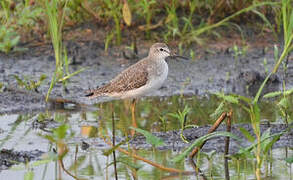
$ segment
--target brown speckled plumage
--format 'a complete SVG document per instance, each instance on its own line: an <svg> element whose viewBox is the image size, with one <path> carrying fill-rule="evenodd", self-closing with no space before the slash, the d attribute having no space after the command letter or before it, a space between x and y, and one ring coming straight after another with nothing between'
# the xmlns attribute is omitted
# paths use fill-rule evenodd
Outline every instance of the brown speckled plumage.
<svg viewBox="0 0 293 180"><path fill-rule="evenodd" d="M94 92L94 96L101 96L106 95L110 93L118 93L138 88L146 84L148 80L148 74L146 66L147 66L147 61L143 60L142 60L136 64L133 65L123 71L106 85L97 89L92 92Z"/></svg>
<svg viewBox="0 0 293 180"><path fill-rule="evenodd" d="M169 51L167 46L162 43L155 43L150 49L149 55L135 64L129 67L123 71L113 79L106 85L96 89L90 91L87 96L90 98L94 98L100 96L119 96L124 93L133 90L137 89L146 85L150 80L150 78L155 79L152 75L159 76L164 72L160 68L167 68L160 64L166 63L164 58L160 58L167 53L161 55L158 48L164 48L164 50ZM168 66L167 69L168 72Z"/></svg>

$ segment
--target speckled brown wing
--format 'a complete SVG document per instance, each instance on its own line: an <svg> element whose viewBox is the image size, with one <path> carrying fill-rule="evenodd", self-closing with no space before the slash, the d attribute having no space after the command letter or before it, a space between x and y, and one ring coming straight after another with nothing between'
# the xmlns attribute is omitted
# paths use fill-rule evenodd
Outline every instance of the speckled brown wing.
<svg viewBox="0 0 293 180"><path fill-rule="evenodd" d="M93 98L99 96L103 96L108 95L112 93L118 93L131 90L136 89L146 84L148 80L148 74L147 65L148 65L147 61L143 60L142 60L137 63L131 66L123 71L106 85L97 89L91 91L87 96L91 98Z"/></svg>

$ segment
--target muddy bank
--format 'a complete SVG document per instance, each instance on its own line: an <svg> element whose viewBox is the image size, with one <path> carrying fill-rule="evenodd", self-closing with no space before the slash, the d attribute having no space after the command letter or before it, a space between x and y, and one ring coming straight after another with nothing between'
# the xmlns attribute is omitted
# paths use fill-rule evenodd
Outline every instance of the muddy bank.
<svg viewBox="0 0 293 180"><path fill-rule="evenodd" d="M274 64L273 51L270 47L268 51L260 49L250 49L246 55L239 55L237 58L231 50L221 51L207 51L204 55L197 59L188 61L178 60L168 60L169 68L169 73L167 81L161 89L152 94L152 96L169 96L177 94L202 95L222 91L226 93L235 93L248 96L254 95L265 77L266 71L270 72ZM55 68L55 62L53 54L50 53L50 46L47 46L49 52L42 54L36 54L38 47L31 51L35 52L30 56L28 51L24 55L12 56L7 56L2 54L0 57L0 82L9 88L2 88L0 95L0 113L22 112L39 111L52 107L43 101L49 87L51 78ZM101 98L93 100L89 100L83 96L88 89L103 85L128 66L136 62L137 59L128 59L123 56L123 52L127 48L114 48L110 49L108 55L104 51L104 45L100 42L94 42L84 43L70 43L68 53L73 62L69 66L69 71L73 72L82 68L86 68L86 70L72 77L67 84L66 89L59 83L54 86L51 96L53 98L62 98L79 103L88 104L93 104L110 99L106 98ZM23 79L27 78L31 80L37 81L43 74L47 76L43 84L33 92L27 93L20 92L19 89L24 89L17 84L15 75ZM281 82L284 76L281 68L277 74L270 79L264 92L276 91L281 89ZM293 87L293 65L289 64L288 75L286 78L287 88ZM138 59L142 58L147 55L150 44L143 44L139 46ZM186 49L183 55L188 56L191 49ZM40 52L43 52L45 47L39 47ZM264 58L267 62L264 66ZM196 52L198 50L192 49Z"/></svg>
<svg viewBox="0 0 293 180"><path fill-rule="evenodd" d="M45 152L39 151L41 150L23 151L17 151L6 149L1 149L0 154L0 172L1 170L5 170L7 169L13 165L20 163L27 163L27 162L39 159L39 157Z"/></svg>
<svg viewBox="0 0 293 180"><path fill-rule="evenodd" d="M157 132L152 134L158 137L164 141L164 145L156 148L162 150L170 150L179 152L183 149L191 145L193 141L200 137L205 136L211 126L207 125L196 128L187 129L183 131L183 134L190 143L187 143L182 140L180 136L180 130L177 130L165 132ZM278 148L293 147L293 132L292 128L288 128L285 124L262 124L260 127L262 133L266 131L270 128L270 136L283 132L284 133L279 139L273 146L273 149ZM247 140L239 129L241 127L247 130L251 135L255 135L250 124L238 124L233 126L232 127L232 133L241 139L241 141L230 138L229 154L234 154L238 152L241 147L246 148L253 144ZM79 143L81 147L87 147L82 150L93 149L107 149L112 148L102 140L98 138L90 139L86 139L82 138L73 143ZM209 152L213 150L219 153L223 153L225 149L225 137L217 137L211 139L207 141L205 145L203 146L202 151ZM138 133L137 133L134 138L129 137L132 139L126 145L120 146L127 149L129 145L135 149L152 149L152 145L146 142L146 138ZM226 131L226 126L222 125L216 131ZM120 137L116 137L117 141L117 144L124 140L126 138Z"/></svg>
<svg viewBox="0 0 293 180"><path fill-rule="evenodd" d="M270 134L272 135L284 132L284 134L280 138L274 145L273 148L293 147L293 132L292 128L288 128L285 124L262 124L260 127L262 133L266 131L270 128ZM175 151L178 151L192 144L183 142L180 136L180 131L169 131L165 133L152 133L163 140L165 145L158 148L162 150L171 149ZM245 148L250 146L251 144L244 136L242 132L238 129L241 127L245 129L252 135L254 134L252 127L248 124L239 124L232 126L231 133L239 137L242 141L238 141L230 138L230 142L229 151L232 155L237 152L241 146ZM214 150L217 152L224 152L225 146L225 137L216 137L218 138L213 138L207 141L202 150L208 152ZM184 130L183 134L188 141L192 142L198 138L204 136L208 131L211 126L207 125L208 126L203 126L196 128L192 128ZM134 148L141 149L149 149L153 147L147 143L144 136L138 136L130 141ZM222 125L216 131L226 131L226 126Z"/></svg>
<svg viewBox="0 0 293 180"><path fill-rule="evenodd" d="M191 142L191 143L186 143L182 141L179 130L170 131L166 132L157 132L153 134L163 140L165 144L157 148L160 150L166 150L179 151L187 147L195 140L199 137L206 135L206 133L211 126L207 125L208 126L202 126L200 127L187 129L183 131L183 134L187 140ZM13 165L20 163L24 163L35 160L39 159L44 152L39 150L23 151L16 151L9 149L2 149L0 152L0 171L7 169ZM274 145L273 148L282 148L286 147L293 148L293 129L288 127L283 124L262 124L260 127L262 133L266 131L270 128L270 134L272 135L284 132L284 133L280 138ZM254 135L251 125L247 124L239 124L232 126L232 133L237 136L242 140L237 142L235 139L230 139L229 153L233 154L237 153L240 147L249 147L251 144L243 135L239 130L239 127L245 128L249 132ZM112 148L101 139L99 138L74 138L71 143L80 145L80 149L85 152L89 151L93 151L95 149L107 149ZM225 137L217 137L211 139L207 141L205 145L203 146L202 151L209 152L213 150L217 152L224 152L225 144ZM147 143L145 137L139 134L136 134L135 137L130 140L128 145L120 146L127 149L130 146L135 149L151 149L152 145ZM226 131L226 126L222 125L216 131ZM124 137L116 137L118 143L124 140ZM43 131L45 130L41 128Z"/></svg>

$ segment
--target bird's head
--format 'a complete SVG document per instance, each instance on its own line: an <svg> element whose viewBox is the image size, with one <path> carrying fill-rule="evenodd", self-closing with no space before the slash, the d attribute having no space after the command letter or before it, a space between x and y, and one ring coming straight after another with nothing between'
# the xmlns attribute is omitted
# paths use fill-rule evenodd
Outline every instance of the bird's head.
<svg viewBox="0 0 293 180"><path fill-rule="evenodd" d="M172 55L171 54L171 53L168 47L165 43L156 43L152 45L149 52L149 56L156 57L161 59L162 58L164 59Z"/></svg>

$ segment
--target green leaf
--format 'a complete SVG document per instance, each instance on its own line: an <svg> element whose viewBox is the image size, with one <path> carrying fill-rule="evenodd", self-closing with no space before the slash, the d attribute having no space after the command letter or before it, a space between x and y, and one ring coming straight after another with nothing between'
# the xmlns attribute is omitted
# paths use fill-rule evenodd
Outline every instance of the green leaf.
<svg viewBox="0 0 293 180"><path fill-rule="evenodd" d="M260 109L257 103L253 105L253 112L255 119L254 119L256 123L259 123L260 121Z"/></svg>
<svg viewBox="0 0 293 180"><path fill-rule="evenodd" d="M21 79L20 78L19 76L15 75L12 76L16 79L18 85L21 86L25 87L26 86L25 82Z"/></svg>
<svg viewBox="0 0 293 180"><path fill-rule="evenodd" d="M50 163L53 159L49 158L49 159L38 160L31 163L31 167L36 167L41 165Z"/></svg>
<svg viewBox="0 0 293 180"><path fill-rule="evenodd" d="M285 97L283 97L277 105L284 108L288 108L289 104L289 100Z"/></svg>
<svg viewBox="0 0 293 180"><path fill-rule="evenodd" d="M277 91L268 93L263 96L265 98L270 98L282 95L289 95L293 93L293 89L289 89L291 90L287 90L283 92L284 91Z"/></svg>
<svg viewBox="0 0 293 180"><path fill-rule="evenodd" d="M276 134L275 134L269 137L272 138L271 140L267 142L265 146L263 146L263 150L265 154L267 153L269 149L271 149L275 142L279 140L279 139L283 134L284 132Z"/></svg>
<svg viewBox="0 0 293 180"><path fill-rule="evenodd" d="M226 95L223 93L216 93L214 94L220 98L224 99L226 101L233 104L239 104L239 102L238 98L231 95Z"/></svg>
<svg viewBox="0 0 293 180"><path fill-rule="evenodd" d="M33 180L34 178L34 172L29 170L29 171L26 172L24 176L24 180Z"/></svg>
<svg viewBox="0 0 293 180"><path fill-rule="evenodd" d="M286 162L292 164L293 162L293 155L290 157L285 159Z"/></svg>
<svg viewBox="0 0 293 180"><path fill-rule="evenodd" d="M62 125L58 127L59 128L54 129L53 134L56 138L57 136L57 139L64 139L66 135L66 131L68 130L69 126L65 124Z"/></svg>
<svg viewBox="0 0 293 180"><path fill-rule="evenodd" d="M247 97L235 94L231 94L234 96L238 98L238 99L243 101L247 103L248 104L250 104L252 101L252 99Z"/></svg>
<svg viewBox="0 0 293 180"><path fill-rule="evenodd" d="M82 155L78 157L76 161L73 161L71 165L68 169L71 171L74 171L75 169L79 169L79 168L86 163L84 163L85 161L87 156L86 155Z"/></svg>
<svg viewBox="0 0 293 180"><path fill-rule="evenodd" d="M39 79L39 82L41 82L47 78L48 77L44 74L42 74Z"/></svg>
<svg viewBox="0 0 293 180"><path fill-rule="evenodd" d="M249 155L252 150L257 146L258 142L256 142L254 143L248 147L244 148L240 148L238 152L234 155L237 157L243 156L245 157L249 157L246 155ZM266 153L268 149L268 148L272 146L274 142L276 142L279 137L285 133L285 130L284 132L278 133L267 137L263 137L260 142L261 144L267 140L267 139L272 138L274 139L269 143L265 149L263 149Z"/></svg>
<svg viewBox="0 0 293 180"><path fill-rule="evenodd" d="M256 93L255 97L253 101L253 104L256 104L259 100L259 98L263 89L264 88L266 83L269 79L272 74L272 71L271 73L267 75L267 76L263 82L258 90L257 95Z"/></svg>
<svg viewBox="0 0 293 180"><path fill-rule="evenodd" d="M239 158L243 158L247 159L250 158L254 158L253 152L252 154L251 152L253 148L254 147L250 146L247 148L243 148L241 147L238 152L232 155L232 157L235 157L239 159Z"/></svg>
<svg viewBox="0 0 293 180"><path fill-rule="evenodd" d="M225 136L230 137L239 141L241 141L241 139L233 134L228 132L214 132L201 137L197 139L183 152L171 160L174 162L179 162L185 158L195 147L199 147L203 142L209 139L219 136Z"/></svg>
<svg viewBox="0 0 293 180"><path fill-rule="evenodd" d="M143 165L139 164L133 162L133 159L126 156L120 156L122 157L118 157L116 161L118 163L122 163L133 169L135 169L137 171L143 167ZM106 166L108 167L114 164L114 162L111 162L111 163Z"/></svg>
<svg viewBox="0 0 293 180"><path fill-rule="evenodd" d="M270 132L271 128L268 128L267 130L262 133L261 140L263 140L263 142L261 144L261 149L264 150L267 145L270 141L269 137L270 139Z"/></svg>
<svg viewBox="0 0 293 180"><path fill-rule="evenodd" d="M270 98L278 96L282 94L282 91L274 91L276 92L271 92L264 95L263 97L266 98Z"/></svg>
<svg viewBox="0 0 293 180"><path fill-rule="evenodd" d="M249 142L253 143L255 141L255 137L252 136L245 128L241 127L239 127L239 129Z"/></svg>
<svg viewBox="0 0 293 180"><path fill-rule="evenodd" d="M222 101L218 106L215 111L211 114L210 113L210 117L214 119L220 116L220 113L221 115L224 111L224 101Z"/></svg>
<svg viewBox="0 0 293 180"><path fill-rule="evenodd" d="M133 129L138 132L142 134L146 137L146 142L150 144L155 147L161 146L166 144L159 138L155 136L151 133L150 132L137 128L131 127L129 128Z"/></svg>
<svg viewBox="0 0 293 180"><path fill-rule="evenodd" d="M94 174L95 176L95 171L93 165L94 164L89 163L91 164L89 164L81 169L79 171L81 175L91 176L91 178Z"/></svg>
<svg viewBox="0 0 293 180"><path fill-rule="evenodd" d="M12 47L17 45L19 41L20 37L21 36L16 36L15 38L11 40L11 45Z"/></svg>
<svg viewBox="0 0 293 180"><path fill-rule="evenodd" d="M82 68L78 70L62 78L58 80L58 82L62 82L70 78L75 75L76 75L81 72L85 70L87 68Z"/></svg>
<svg viewBox="0 0 293 180"><path fill-rule="evenodd" d="M103 152L103 155L108 156L114 152L112 151L114 151L119 147L129 141L127 138L126 140L121 142L113 147Z"/></svg>
<svg viewBox="0 0 293 180"><path fill-rule="evenodd" d="M41 136L46 139L53 143L57 142L56 141L52 135L45 135L39 134L39 136Z"/></svg>

